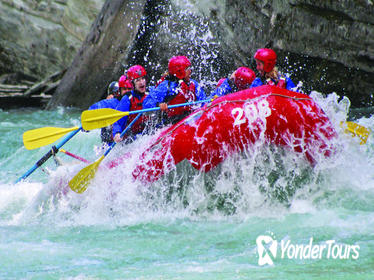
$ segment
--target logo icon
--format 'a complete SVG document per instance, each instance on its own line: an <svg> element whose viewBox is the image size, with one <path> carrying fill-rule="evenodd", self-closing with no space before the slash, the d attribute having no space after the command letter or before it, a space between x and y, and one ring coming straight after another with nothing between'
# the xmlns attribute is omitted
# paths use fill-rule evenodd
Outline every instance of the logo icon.
<svg viewBox="0 0 374 280"><path fill-rule="evenodd" d="M261 235L257 237L256 241L258 253L259 256L258 263L261 267L262 266L266 264L271 265L273 265L273 259L276 258L278 242L271 237L267 235Z"/></svg>

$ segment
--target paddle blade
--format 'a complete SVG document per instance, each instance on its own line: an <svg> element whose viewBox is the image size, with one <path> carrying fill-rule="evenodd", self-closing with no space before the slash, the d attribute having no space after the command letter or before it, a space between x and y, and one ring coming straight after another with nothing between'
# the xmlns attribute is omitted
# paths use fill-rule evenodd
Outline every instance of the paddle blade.
<svg viewBox="0 0 374 280"><path fill-rule="evenodd" d="M98 160L82 169L75 175L73 179L69 181L69 186L74 192L82 194L87 188L90 182L94 177L99 165L104 158L103 154Z"/></svg>
<svg viewBox="0 0 374 280"><path fill-rule="evenodd" d="M360 144L362 145L366 143L371 131L371 130L363 126L353 122L348 121L348 122L345 123L345 131L346 133L350 133L354 136L358 136L361 140Z"/></svg>
<svg viewBox="0 0 374 280"><path fill-rule="evenodd" d="M49 127L42 127L44 128L40 128L27 131L23 134L23 142L26 149L30 150L38 148L44 146L48 145L56 141L64 135L72 131L79 129L78 127L67 128Z"/></svg>
<svg viewBox="0 0 374 280"><path fill-rule="evenodd" d="M129 115L129 112L123 112L112 109L106 108L103 109L89 110L87 110L82 112L81 119L82 126L84 130L91 130L108 126L114 123L123 117Z"/></svg>

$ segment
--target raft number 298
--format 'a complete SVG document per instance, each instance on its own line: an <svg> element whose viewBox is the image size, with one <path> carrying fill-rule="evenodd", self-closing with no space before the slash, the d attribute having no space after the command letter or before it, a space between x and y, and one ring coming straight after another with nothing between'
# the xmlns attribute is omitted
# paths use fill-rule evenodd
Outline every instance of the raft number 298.
<svg viewBox="0 0 374 280"><path fill-rule="evenodd" d="M271 115L271 110L268 102L265 98L257 103L257 107L253 102L249 103L244 104L244 109L240 107L236 108L233 109L231 113L234 117L235 118L234 125L240 125L246 122L248 118L249 123L250 123L254 121L258 118L262 119L267 117Z"/></svg>

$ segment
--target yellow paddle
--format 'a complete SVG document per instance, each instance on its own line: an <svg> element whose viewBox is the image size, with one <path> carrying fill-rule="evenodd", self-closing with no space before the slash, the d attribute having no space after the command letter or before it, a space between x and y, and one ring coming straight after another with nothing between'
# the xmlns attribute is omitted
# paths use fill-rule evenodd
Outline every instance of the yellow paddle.
<svg viewBox="0 0 374 280"><path fill-rule="evenodd" d="M369 136L371 132L371 130L363 126L353 122L349 121L347 121L344 126L345 132L348 133L352 134L352 136L356 136L360 138L361 140L360 145L362 145L366 143ZM343 122L342 125L343 127Z"/></svg>
<svg viewBox="0 0 374 280"><path fill-rule="evenodd" d="M56 146L52 146L52 148L38 161L25 173L20 177L19 177L15 183L17 183L25 179L31 174L39 167L45 163L50 157L56 154L61 147L65 144L75 135L83 128L79 127L78 129L72 131L61 140L60 141Z"/></svg>
<svg viewBox="0 0 374 280"><path fill-rule="evenodd" d="M160 110L160 107L155 107L153 108L148 108L140 110L130 111L124 112L113 109L106 108L102 109L88 110L82 112L81 118L82 126L84 130L91 130L108 126L114 123L123 117L132 114L136 114ZM186 106L197 105L195 104L211 102L213 99L206 99L208 100L203 100L191 102L172 105L168 106L169 109Z"/></svg>
<svg viewBox="0 0 374 280"><path fill-rule="evenodd" d="M116 144L114 141L111 145L103 155L97 160L93 163L87 166L81 170L75 175L73 179L69 181L69 185L72 190L77 193L83 193L87 188L90 182L94 177L99 165L104 158L113 148ZM122 138L125 134L138 119L141 115L141 113L136 116L136 117L123 131L120 136Z"/></svg>
<svg viewBox="0 0 374 280"><path fill-rule="evenodd" d="M114 123L123 117L129 115L129 111L125 112L118 111L114 109L104 108L103 109L89 110L83 111L81 117L82 126L84 130L91 130L108 126Z"/></svg>
<svg viewBox="0 0 374 280"><path fill-rule="evenodd" d="M68 133L80 129L79 127L64 128L54 127L42 127L44 128L40 128L31 130L24 132L23 137L23 142L26 149L30 150L38 148L44 146L48 145L56 141L63 136Z"/></svg>
<svg viewBox="0 0 374 280"><path fill-rule="evenodd" d="M72 190L77 193L83 193L87 188L90 182L94 177L99 165L103 159L104 159L105 155L102 155L100 158L93 163L87 166L81 170L75 175L73 179L69 181L69 185Z"/></svg>

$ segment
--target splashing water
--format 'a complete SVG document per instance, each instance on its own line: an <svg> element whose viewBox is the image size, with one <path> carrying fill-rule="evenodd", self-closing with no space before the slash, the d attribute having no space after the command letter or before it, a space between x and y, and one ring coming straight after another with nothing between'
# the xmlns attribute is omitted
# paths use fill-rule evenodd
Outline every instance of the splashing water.
<svg viewBox="0 0 374 280"><path fill-rule="evenodd" d="M69 190L67 183L85 165L59 152L58 156L65 164L57 167L52 158L42 167L50 172L49 176L39 168L26 181L16 184L12 183L46 153L49 147L28 151L23 147L21 136L25 130L46 126L69 127L79 125L79 112L62 108L54 111L24 110L0 111L0 233L2 237L0 244L1 278L47 278L66 279L107 278L144 279L185 278L191 279L244 278L276 278L299 279L301 274L306 278L326 278L321 270L343 279L351 279L360 275L365 280L373 276L374 226L374 153L372 136L365 145L359 145L359 140L344 133L339 123L346 120L350 105L349 100L334 93L324 96L316 91L310 95L327 114L339 135L337 143L339 153L313 167L298 155L286 149L258 143L242 153L233 155L207 174L196 170L187 162L181 162L175 169L150 186L145 186L132 178L132 172L144 147L148 146L154 136L145 136L130 145L118 145L105 159L86 192L80 195ZM213 87L220 71L209 62L220 55L207 23L194 16L192 6L184 12L178 12L171 15L170 21L162 23L162 30L186 47L183 51L191 57L200 57L193 62L195 79L202 81L204 85ZM332 239L341 244L359 244L359 259L281 259L278 253L273 266L259 266L256 239L259 235L268 235L277 240L290 240L298 244L307 244L312 236L317 245ZM102 154L99 131L78 134L63 147L67 150L93 162ZM108 170L106 163L126 153L124 164ZM373 117L354 120L360 124L373 129ZM191 22L191 28L186 29L174 22ZM161 64L154 63L145 58L152 67L161 68Z"/></svg>
<svg viewBox="0 0 374 280"><path fill-rule="evenodd" d="M117 168L107 169L104 162L86 192L80 195L65 189L67 182L85 165L59 153L61 159L69 164L56 168L52 159L47 166L51 171L50 177L38 170L25 182L13 185L13 181L47 151L25 151L19 136L22 130L48 125L45 121L51 113L56 121L53 125L66 127L75 125L79 116L78 112L66 112L61 109L51 112L33 111L20 129L10 125L26 119L22 111L0 112L2 119L3 142L8 144L6 149L2 146L1 160L0 211L1 232L8 237L0 245L9 253L2 274L18 276L66 275L88 277L104 272L110 275L139 276L145 271L154 278L162 274L171 276L177 271L186 277L199 278L207 274L216 276L220 273L250 275L258 273L255 238L272 230L278 240L288 238L306 244L310 236L321 241L332 239L342 243L360 244L360 257L357 262L365 275L372 273L372 258L370 253L374 245L370 238L374 219L373 143L370 137L366 145L359 145L357 140L344 133L338 124L346 118L349 102L344 97L340 102L336 93L324 97L315 91L312 95L329 116L339 134L339 143L342 147L337 155L312 167L301 157L284 149L272 146L256 145L243 153L234 155L207 174L198 172L186 162L179 164L176 169L148 187L133 181L131 172L140 154L154 136L146 136L129 145L116 147L105 161L109 161L122 154L128 154L125 163ZM98 158L103 151L99 148L99 133L95 131L77 135L66 145L66 149L92 161ZM338 271L347 265L353 268L357 265L351 260L334 261L325 259L315 264L321 269L332 266ZM294 260L275 260L279 270L298 269ZM115 255L123 260L117 266L125 269L121 272L106 269L107 264L114 265ZM356 121L368 127L373 127L373 118L363 118ZM35 265L26 256L37 258L42 265ZM24 265L25 269L12 270L12 264ZM299 268L303 270L310 264L306 259ZM269 267L263 269L272 275L278 274ZM133 271L128 270L127 262L133 263ZM21 257L20 247L27 253ZM151 254L158 254L157 261ZM196 258L200 254L204 259Z"/></svg>
<svg viewBox="0 0 374 280"><path fill-rule="evenodd" d="M344 134L339 126L340 121L346 118L349 102L346 98L339 102L336 93L324 98L315 91L312 95L326 112L340 134L339 143L343 148L333 159L322 162L313 168L300 156L282 148L260 144L240 154L232 156L214 170L206 174L193 169L188 162L182 162L177 168L149 187L133 181L131 173L142 151L141 147L146 147L154 136L147 136L132 144L117 148L107 157L109 161L124 153L131 153L125 163L114 169L101 168L87 192L82 195L77 195L66 189L67 183L77 171L84 167L83 163L76 163L59 167L48 177L37 171L37 175L30 175L36 179L39 191L35 191L35 187L33 182L31 193L25 192L18 184L16 189L21 192L14 197L15 202L3 203L4 216L9 218L8 209L26 207L30 202L30 196L37 196L40 192L49 201L36 206L36 217L42 213L57 212L66 207L70 209L72 217L89 210L91 216L95 213L105 219L115 215L116 221L125 221L130 216L135 217L140 213L149 212L152 217L155 212L175 214L179 212L190 217L212 215L251 215L259 209L278 206L286 211L291 207L294 200L305 199L312 203L316 200L329 204L325 197L327 193L340 192L342 184L345 193L348 189L370 191L373 185L371 170L373 162L371 138L365 146L358 145L356 139ZM4 181L4 193L5 201L11 201L11 189L10 184L21 170L15 167L20 164L13 154L18 152L29 165L38 159L39 153L35 153L30 159L26 153L33 153L17 146L11 154L2 158L2 167L9 163L14 166L2 169L3 177L9 177L8 181ZM94 154L92 143L97 142L98 133L94 132L88 134L82 133L69 143L73 147L77 145L82 156L94 160L104 151ZM371 119L363 119L359 121L367 126ZM13 169L12 176L6 175ZM50 168L55 164L51 159ZM10 129L7 121L4 126ZM50 113L38 112L42 115ZM78 142L83 140L86 145ZM51 206L51 201L57 205ZM71 118L70 123L76 122Z"/></svg>

